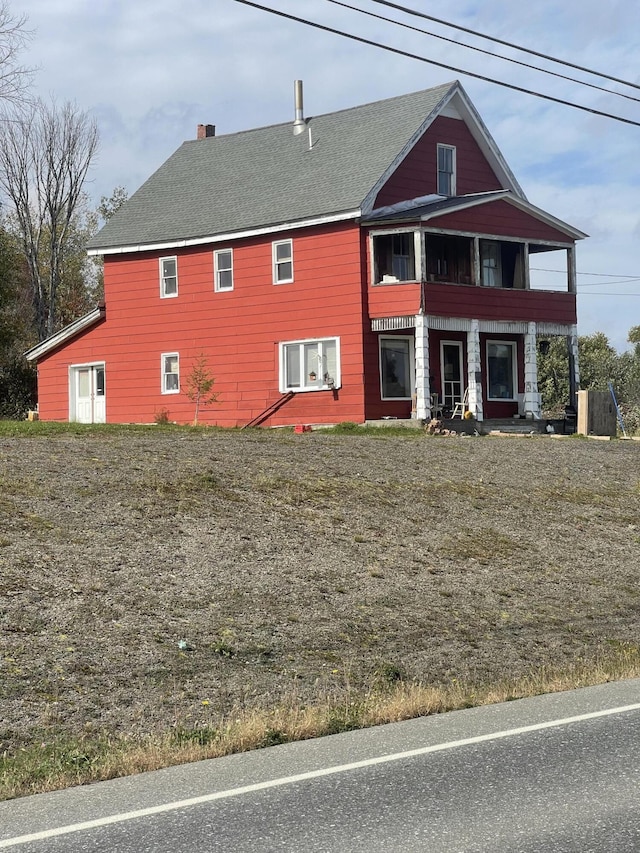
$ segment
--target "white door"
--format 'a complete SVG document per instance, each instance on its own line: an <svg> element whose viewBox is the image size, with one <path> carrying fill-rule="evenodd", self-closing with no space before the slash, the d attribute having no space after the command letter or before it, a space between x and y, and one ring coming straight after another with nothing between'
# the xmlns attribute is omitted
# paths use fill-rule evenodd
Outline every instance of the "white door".
<svg viewBox="0 0 640 853"><path fill-rule="evenodd" d="M443 404L445 409L453 409L456 403L462 402L464 389L463 374L462 342L452 341L441 341L441 373Z"/></svg>
<svg viewBox="0 0 640 853"><path fill-rule="evenodd" d="M74 368L74 373L75 421L82 423L105 423L106 418L105 401L105 365L90 365Z"/></svg>

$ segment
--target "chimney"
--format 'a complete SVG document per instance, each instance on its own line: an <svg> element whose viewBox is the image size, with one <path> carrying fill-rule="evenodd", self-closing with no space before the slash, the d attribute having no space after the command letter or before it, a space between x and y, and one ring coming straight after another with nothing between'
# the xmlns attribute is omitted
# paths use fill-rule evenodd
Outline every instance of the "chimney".
<svg viewBox="0 0 640 853"><path fill-rule="evenodd" d="M306 126L303 111L303 82L297 79L294 83L294 91L295 119L293 125L293 135L300 135L304 130Z"/></svg>
<svg viewBox="0 0 640 853"><path fill-rule="evenodd" d="M198 140L215 136L215 125L209 124L197 124L197 138Z"/></svg>

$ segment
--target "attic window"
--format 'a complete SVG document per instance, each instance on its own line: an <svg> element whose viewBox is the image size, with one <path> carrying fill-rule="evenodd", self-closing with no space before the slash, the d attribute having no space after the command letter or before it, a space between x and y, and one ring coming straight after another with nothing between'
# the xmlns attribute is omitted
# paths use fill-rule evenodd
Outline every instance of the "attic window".
<svg viewBox="0 0 640 853"><path fill-rule="evenodd" d="M404 233L377 235L373 237L374 273L374 281L378 283L389 283L403 281L416 281L415 266L415 239L414 232L405 232Z"/></svg>
<svg viewBox="0 0 640 853"><path fill-rule="evenodd" d="M453 146L438 144L437 149L437 190L438 194L446 196L453 196L456 192L456 148Z"/></svg>

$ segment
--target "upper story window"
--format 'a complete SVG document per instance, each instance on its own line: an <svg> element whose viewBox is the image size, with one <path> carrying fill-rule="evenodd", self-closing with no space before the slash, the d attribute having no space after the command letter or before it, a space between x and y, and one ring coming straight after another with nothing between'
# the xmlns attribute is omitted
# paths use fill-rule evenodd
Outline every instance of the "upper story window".
<svg viewBox="0 0 640 853"><path fill-rule="evenodd" d="M404 233L376 235L373 238L374 282L416 281L415 244L415 232L402 232Z"/></svg>
<svg viewBox="0 0 640 853"><path fill-rule="evenodd" d="M483 240L479 240L480 283L484 286L502 288L511 288L522 289L526 288L525 273L525 257L523 244L509 241Z"/></svg>
<svg viewBox="0 0 640 853"><path fill-rule="evenodd" d="M159 258L160 282L160 293L162 298L175 297L178 295L177 258L177 257L171 257Z"/></svg>
<svg viewBox="0 0 640 853"><path fill-rule="evenodd" d="M339 338L326 338L326 339L289 342L280 344L280 391L309 391L333 389L340 386Z"/></svg>
<svg viewBox="0 0 640 853"><path fill-rule="evenodd" d="M456 194L456 148L448 145L438 144L437 149L437 191L439 195L452 196Z"/></svg>
<svg viewBox="0 0 640 853"><path fill-rule="evenodd" d="M164 353L161 357L161 389L163 394L178 393L180 389L179 384L179 353Z"/></svg>
<svg viewBox="0 0 640 853"><path fill-rule="evenodd" d="M293 241L290 239L286 240L272 242L273 276L273 283L275 284L292 282L294 280L293 273Z"/></svg>
<svg viewBox="0 0 640 853"><path fill-rule="evenodd" d="M215 283L214 288L216 292L233 290L233 249L220 250L214 251L214 269Z"/></svg>

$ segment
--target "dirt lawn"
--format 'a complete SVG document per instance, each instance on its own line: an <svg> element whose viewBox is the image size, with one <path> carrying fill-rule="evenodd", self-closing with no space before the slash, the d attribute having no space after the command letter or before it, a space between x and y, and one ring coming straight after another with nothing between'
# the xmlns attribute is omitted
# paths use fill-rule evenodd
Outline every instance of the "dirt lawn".
<svg viewBox="0 0 640 853"><path fill-rule="evenodd" d="M145 736L179 726L200 726L235 707L272 707L293 696L305 703L334 690L367 688L382 676L442 684L457 679L485 682L524 674L543 665L562 666L591 658L621 644L640 644L640 443L532 438L430 438L415 430L405 435L274 431L223 431L174 428L102 428L0 438L0 753L42 737L44 731L91 731Z"/></svg>

